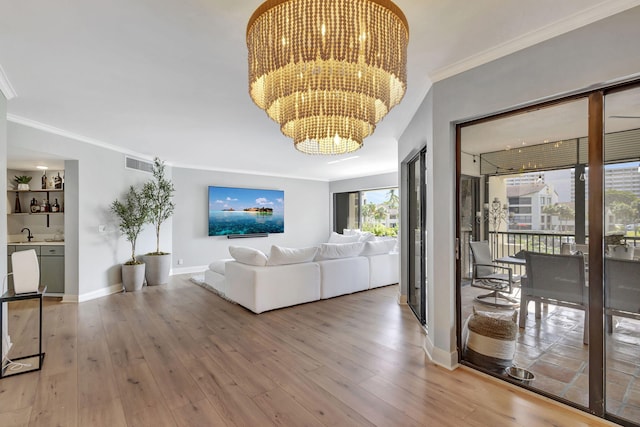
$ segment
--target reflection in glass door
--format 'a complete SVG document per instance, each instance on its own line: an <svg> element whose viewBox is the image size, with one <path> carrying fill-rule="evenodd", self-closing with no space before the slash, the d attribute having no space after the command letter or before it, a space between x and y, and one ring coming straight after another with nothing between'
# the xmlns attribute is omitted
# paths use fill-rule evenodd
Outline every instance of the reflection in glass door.
<svg viewBox="0 0 640 427"><path fill-rule="evenodd" d="M640 424L640 313L640 87L610 94L605 97L604 184L604 253L605 377L606 412L624 420Z"/></svg>
<svg viewBox="0 0 640 427"><path fill-rule="evenodd" d="M480 177L462 175L460 181L460 199L459 203L460 207L459 211L460 217L460 249L461 269L462 279L468 282L471 280L472 272L472 261L470 251L468 250L470 242L480 240L482 221L481 223L480 198Z"/></svg>
<svg viewBox="0 0 640 427"><path fill-rule="evenodd" d="M425 224L425 161L426 149L424 149L407 163L408 173L408 193L409 247L408 258L409 262L408 277L407 302L422 324L426 324L426 257Z"/></svg>
<svg viewBox="0 0 640 427"><path fill-rule="evenodd" d="M483 203L477 206L473 220L485 230L482 240L461 246L460 252L472 250L469 280L463 280L468 268L461 265L459 288L460 324L464 325L468 318L467 328L461 331L462 361L510 380L505 368L514 365L534 375L536 380L521 383L541 392L580 407L589 407L589 361L587 259L589 250L585 239L588 178L584 172L588 159L588 101L586 97L463 126L460 130L460 225L459 236L463 235L465 224L468 229L472 215L465 199L465 176L475 176L485 182ZM495 348L482 345L485 341L497 343Z"/></svg>

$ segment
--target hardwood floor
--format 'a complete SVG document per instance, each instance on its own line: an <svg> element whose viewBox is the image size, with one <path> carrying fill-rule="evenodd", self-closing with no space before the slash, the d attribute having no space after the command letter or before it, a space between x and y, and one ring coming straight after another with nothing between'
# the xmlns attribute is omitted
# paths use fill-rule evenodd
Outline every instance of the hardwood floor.
<svg viewBox="0 0 640 427"><path fill-rule="evenodd" d="M42 371L0 380L0 426L237 426L300 425L319 426L592 426L609 424L536 397L463 368L450 372L431 364L422 349L424 335L407 306L398 306L394 286L256 315L189 282L185 276L175 276L169 285L145 288L141 292L113 295L77 305L47 300L44 313L44 347L46 355ZM36 346L35 305L18 301L9 305L10 336L15 343L10 355L26 354Z"/></svg>

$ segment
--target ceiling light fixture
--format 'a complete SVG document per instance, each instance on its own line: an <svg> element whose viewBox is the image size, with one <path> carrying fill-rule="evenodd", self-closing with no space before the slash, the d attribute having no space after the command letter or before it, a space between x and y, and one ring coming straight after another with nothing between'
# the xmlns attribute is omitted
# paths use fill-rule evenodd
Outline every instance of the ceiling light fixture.
<svg viewBox="0 0 640 427"><path fill-rule="evenodd" d="M278 123L283 134L293 139L296 149L307 154L344 154L361 148L364 138L373 133L376 125L404 96L406 89L406 56L408 40L408 23L402 11L389 0L267 0L252 14L247 27L247 37L249 72L249 92L253 101Z"/></svg>
<svg viewBox="0 0 640 427"><path fill-rule="evenodd" d="M47 166L39 165L37 165L36 168L42 170L47 170L48 168Z"/></svg>

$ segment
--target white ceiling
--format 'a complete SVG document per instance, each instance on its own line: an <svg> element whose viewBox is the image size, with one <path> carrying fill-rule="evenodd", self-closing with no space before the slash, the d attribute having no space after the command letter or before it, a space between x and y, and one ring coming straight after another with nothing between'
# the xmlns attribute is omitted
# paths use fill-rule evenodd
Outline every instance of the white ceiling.
<svg viewBox="0 0 640 427"><path fill-rule="evenodd" d="M513 149L550 142L555 142L588 136L588 101L586 97L541 109L536 109L523 113L464 127L462 129L462 151L470 155ZM605 99L605 133L611 133L640 128L640 87L608 95Z"/></svg>
<svg viewBox="0 0 640 427"><path fill-rule="evenodd" d="M0 0L0 88L18 95L8 102L9 120L45 128L50 127L95 144L107 146L149 158L157 156L176 166L268 174L330 181L397 170L397 142L433 82L640 4L640 0L472 0L395 0L408 18L410 30L408 91L403 101L384 119L358 152L343 157L360 156L347 161L329 164L341 157L309 156L297 152L275 124L249 98L247 84L246 22L261 0L111 0L107 2L31 0ZM27 168L27 163L48 160L42 154L21 152L10 147L8 162L13 167Z"/></svg>

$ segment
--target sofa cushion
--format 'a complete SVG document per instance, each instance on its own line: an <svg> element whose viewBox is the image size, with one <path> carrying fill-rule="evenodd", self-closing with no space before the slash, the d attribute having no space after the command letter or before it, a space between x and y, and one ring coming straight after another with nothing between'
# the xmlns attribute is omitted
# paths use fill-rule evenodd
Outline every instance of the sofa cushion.
<svg viewBox="0 0 640 427"><path fill-rule="evenodd" d="M265 266L267 263L267 258L265 254L260 250L248 247L234 246L229 246L229 251L232 257L237 261L244 264L256 266Z"/></svg>
<svg viewBox="0 0 640 427"><path fill-rule="evenodd" d="M398 252L392 252L388 253L375 255L370 255L366 257L369 262L370 289L388 285L397 284L399 281L399 275L400 265Z"/></svg>
<svg viewBox="0 0 640 427"><path fill-rule="evenodd" d="M237 262L229 262L226 267L227 297L256 313L313 301L320 300L320 268L318 263L312 262L288 265L257 267L244 265Z"/></svg>
<svg viewBox="0 0 640 427"><path fill-rule="evenodd" d="M338 296L369 289L369 260L365 257L352 257L348 258L323 260L316 263L320 266L321 288L321 299L332 298Z"/></svg>
<svg viewBox="0 0 640 427"><path fill-rule="evenodd" d="M225 274L225 266L227 262L232 261L233 261L233 258L229 259L222 259L213 261L209 266L209 269L214 272L223 275Z"/></svg>
<svg viewBox="0 0 640 427"><path fill-rule="evenodd" d="M358 242L359 240L359 235L354 234L345 236L335 232L332 232L329 238L328 243L351 243Z"/></svg>
<svg viewBox="0 0 640 427"><path fill-rule="evenodd" d="M268 266L295 264L309 262L313 261L318 249L317 247L297 248L290 248L280 247L276 245L272 245L270 254L267 263Z"/></svg>
<svg viewBox="0 0 640 427"><path fill-rule="evenodd" d="M367 231L362 231L359 229L343 229L343 236L358 236L358 240L357 241L361 242L372 241L370 240L375 240L376 236L372 233ZM339 242L331 242L331 241L328 243L341 243Z"/></svg>
<svg viewBox="0 0 640 427"><path fill-rule="evenodd" d="M321 244L315 259L318 260L332 259L347 258L359 256L363 249L365 243L357 242L351 243L325 243Z"/></svg>
<svg viewBox="0 0 640 427"><path fill-rule="evenodd" d="M361 255L365 256L369 256L389 253L393 250L396 244L396 240L391 240L368 241L364 244L364 248Z"/></svg>
<svg viewBox="0 0 640 427"><path fill-rule="evenodd" d="M358 242L366 242L375 240L375 238L376 236L370 232L362 232L358 234L357 234L359 238Z"/></svg>

